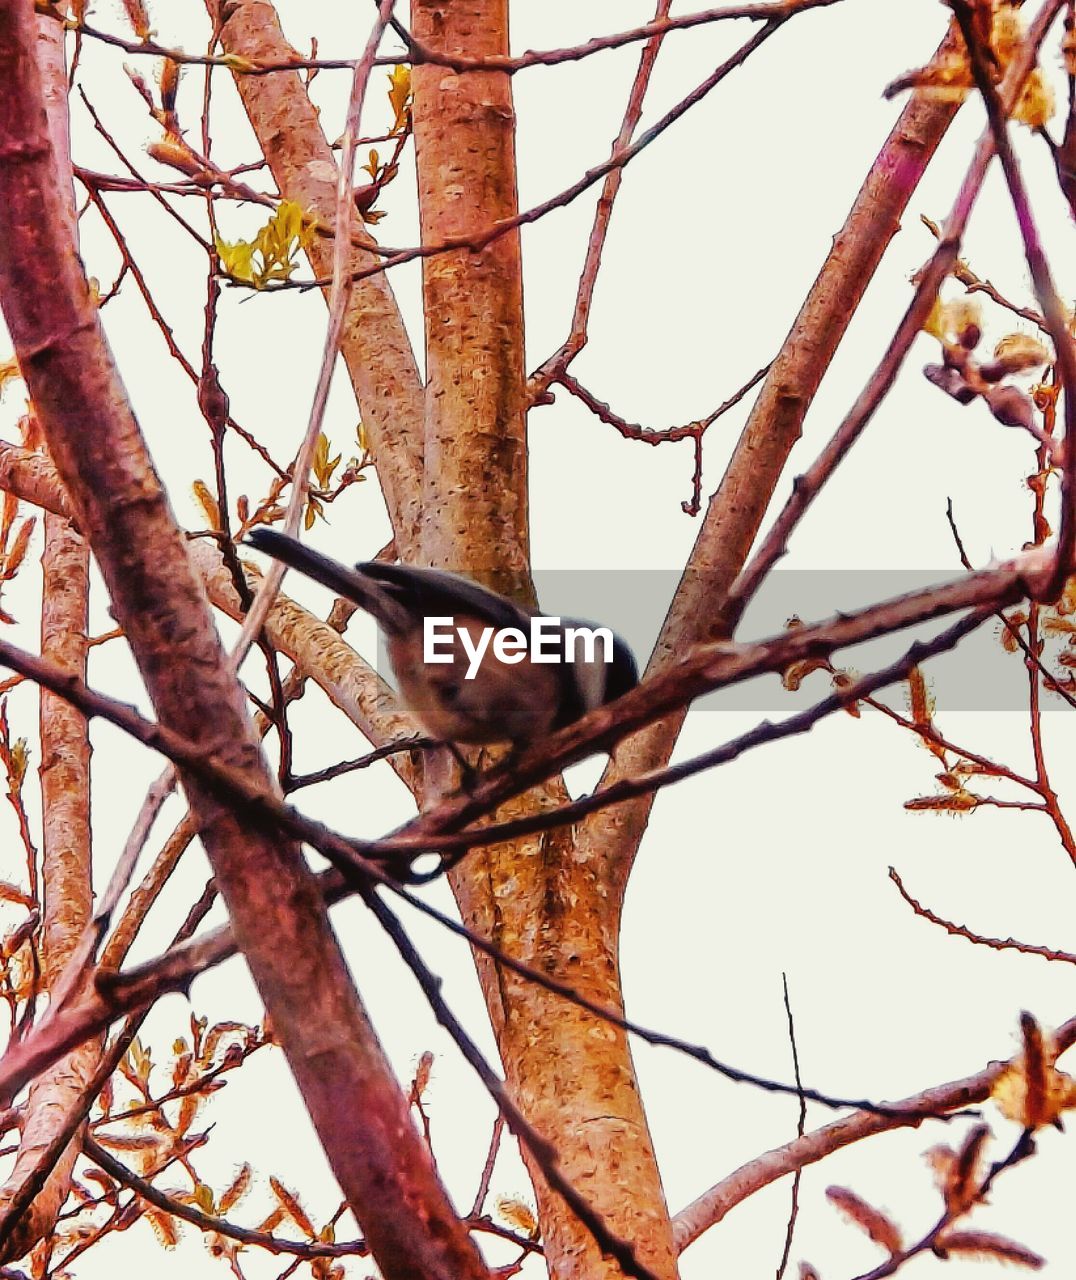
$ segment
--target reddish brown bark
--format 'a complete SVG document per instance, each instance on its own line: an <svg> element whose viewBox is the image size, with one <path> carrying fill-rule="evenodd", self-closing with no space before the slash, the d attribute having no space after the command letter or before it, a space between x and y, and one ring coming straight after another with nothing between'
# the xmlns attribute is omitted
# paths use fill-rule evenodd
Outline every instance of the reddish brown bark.
<svg viewBox="0 0 1076 1280"><path fill-rule="evenodd" d="M442 253L423 261L423 291L426 334L425 487L421 553L425 563L479 572L504 589L527 592L528 528L522 268L518 228L479 250ZM510 77L500 72L457 72L433 64L414 68L414 124L423 244L472 235L518 213L515 150L515 119ZM508 0L421 0L411 8L415 36L438 49L478 56L508 52Z"/></svg>
<svg viewBox="0 0 1076 1280"><path fill-rule="evenodd" d="M414 355L388 278L383 273L356 282L339 344L377 465L378 477L399 546L409 546L416 542L421 515L422 393ZM297 72L282 72L263 76L236 75L236 84L244 107L281 194L318 216L324 227L334 226L337 167L318 115ZM274 7L263 0L239 0L226 6L229 15L220 32L223 48L253 61L284 62L297 55L283 36ZM316 237L307 253L314 271L322 279L332 273L332 236ZM357 217L353 225L352 270L359 271L380 261L363 246L371 240Z"/></svg>
<svg viewBox="0 0 1076 1280"><path fill-rule="evenodd" d="M110 357L51 175L52 158L33 50L33 9L17 0L0 3L0 297L19 360L58 472L77 510L161 722L208 745L256 785L272 786L236 681L229 673L207 605ZM314 881L294 844L250 829L199 787L188 782L186 789L235 931L332 1167L362 1224L383 1275L409 1280L487 1275L473 1244L451 1207L353 987Z"/></svg>
<svg viewBox="0 0 1076 1280"><path fill-rule="evenodd" d="M818 387L929 162L960 106L924 91L912 96L884 143L778 355L771 366L719 486L712 498L651 659L649 670L662 670L697 644L724 638L735 623L722 609L725 596L747 558ZM646 798L593 818L579 836L586 857L606 861L616 895L621 896L650 814L652 800ZM661 722L621 744L605 780L634 775L668 761L686 712Z"/></svg>
<svg viewBox="0 0 1076 1280"><path fill-rule="evenodd" d="M428 385L426 398L424 562L476 572L505 591L529 591L521 257L517 230L474 252L456 251L423 260ZM677 1274L670 1222L625 1035L479 956L480 978L513 1097L540 1133L555 1145L562 1172L656 1277ZM570 984L604 1006L619 1007L621 999L611 908L593 868L577 859L570 830L477 851L451 878L464 921L508 953ZM478 236L517 213L515 122L510 77L498 72L456 72L440 65L416 67L414 117L423 243ZM508 52L507 0L421 1L412 7L413 31L424 44L452 55L479 57ZM575 1279L620 1274L616 1264L602 1257L590 1234L545 1184L539 1162L525 1155L535 1184L550 1275ZM564 798L562 788L515 800L499 817L521 814Z"/></svg>
<svg viewBox="0 0 1076 1280"><path fill-rule="evenodd" d="M46 990L54 991L77 946L92 910L88 723L83 715L61 698L44 690L40 691L41 793L43 823L42 880L44 895L42 930L43 979ZM100 1038L89 1040L35 1079L28 1096L26 1118L15 1167L0 1194L0 1212L15 1211L30 1180L48 1173L28 1209L18 1215L0 1253L4 1260L18 1259L51 1233L70 1190L71 1175L79 1150L79 1138L72 1139L49 1170L49 1148L79 1101L97 1066ZM43 559L42 655L83 679L86 673L89 560L86 544L62 516L46 516L46 542Z"/></svg>
<svg viewBox="0 0 1076 1280"><path fill-rule="evenodd" d="M54 992L91 916L90 742L87 719L65 700L41 689L40 716L42 839L41 881L43 889L41 946L43 986ZM61 1151L57 1146L78 1108L99 1059L100 1038L91 1039L41 1074L31 1086L16 1164L0 1193L0 1215L12 1217L11 1229L0 1249L0 1261L20 1258L52 1233L69 1192L81 1141L76 1136ZM86 677L89 576L89 548L67 519L50 513L43 522L41 655L80 678ZM37 20L36 52L52 144L54 179L73 238L76 224L70 160L64 32L53 20Z"/></svg>

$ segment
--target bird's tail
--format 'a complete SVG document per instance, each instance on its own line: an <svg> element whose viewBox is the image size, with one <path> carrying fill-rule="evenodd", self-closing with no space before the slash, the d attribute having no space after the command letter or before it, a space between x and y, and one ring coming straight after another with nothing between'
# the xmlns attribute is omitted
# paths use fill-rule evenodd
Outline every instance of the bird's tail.
<svg viewBox="0 0 1076 1280"><path fill-rule="evenodd" d="M400 607L380 585L363 575L312 549L293 538L270 528L258 526L249 533L245 543L299 571L356 604L369 613L388 631L397 631L404 620L400 616Z"/></svg>

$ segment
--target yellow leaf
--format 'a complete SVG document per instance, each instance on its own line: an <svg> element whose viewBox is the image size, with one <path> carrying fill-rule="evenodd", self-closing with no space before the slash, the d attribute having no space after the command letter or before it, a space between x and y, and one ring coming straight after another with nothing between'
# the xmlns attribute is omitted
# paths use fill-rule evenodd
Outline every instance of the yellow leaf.
<svg viewBox="0 0 1076 1280"><path fill-rule="evenodd" d="M1076 1107L1076 1083L1071 1076L1057 1069L1052 1063L1052 1051L1048 1051L1048 1060L1039 1077L1037 1087L1028 1088L1032 1082L1023 1057L1008 1065L999 1076L991 1092L991 1096L1004 1116L1026 1127L1035 1127L1056 1122L1064 1111Z"/></svg>
<svg viewBox="0 0 1076 1280"><path fill-rule="evenodd" d="M248 73L257 70L257 64L242 56L232 53L228 53L223 56L223 64L234 72L241 73Z"/></svg>
<svg viewBox="0 0 1076 1280"><path fill-rule="evenodd" d="M215 1197L211 1187L204 1183L200 1182L195 1189L193 1198L195 1206L207 1214L216 1215Z"/></svg>
<svg viewBox="0 0 1076 1280"><path fill-rule="evenodd" d="M990 45L1001 67L1005 68L1022 43L1024 25L1017 7L1012 3L1004 2L996 5L993 10L990 37Z"/></svg>
<svg viewBox="0 0 1076 1280"><path fill-rule="evenodd" d="M313 232L313 222L296 202L285 200L280 202L270 219L257 233L252 242L238 241L231 245L217 237L216 248L223 267L233 278L260 289L268 283L288 280L296 267L294 259L300 248L308 244Z"/></svg>
<svg viewBox="0 0 1076 1280"><path fill-rule="evenodd" d="M0 361L0 395L4 387L8 382L21 378L21 373L16 359L13 357L4 361Z"/></svg>
<svg viewBox="0 0 1076 1280"><path fill-rule="evenodd" d="M944 341L943 318L943 306L940 297L935 297L934 303L928 316L923 325L923 331L940 341Z"/></svg>
<svg viewBox="0 0 1076 1280"><path fill-rule="evenodd" d="M217 235L215 239L215 248L224 271L235 279L248 283L254 283L252 260L254 246L241 240L233 243L226 242Z"/></svg>
<svg viewBox="0 0 1076 1280"><path fill-rule="evenodd" d="M283 1185L276 1177L270 1176L269 1180L271 1188L282 1207L298 1228L310 1239L316 1239L316 1233L311 1221L297 1196Z"/></svg>
<svg viewBox="0 0 1076 1280"><path fill-rule="evenodd" d="M953 1253L969 1257L1009 1263L1035 1270L1042 1269L1046 1260L1027 1247L1006 1237L982 1231L949 1231L945 1232L939 1237L935 1251L941 1258Z"/></svg>
<svg viewBox="0 0 1076 1280"><path fill-rule="evenodd" d="M388 76L390 82L389 101L394 113L394 123L390 132L396 133L406 126L411 94L411 72L409 66L398 64Z"/></svg>
<svg viewBox="0 0 1076 1280"><path fill-rule="evenodd" d="M909 811L960 812L967 812L979 807L980 798L963 788L946 794L916 797L905 802L903 807Z"/></svg>
<svg viewBox="0 0 1076 1280"><path fill-rule="evenodd" d="M16 903L21 906L32 909L37 905L36 900L12 883L0 879L0 901Z"/></svg>
<svg viewBox="0 0 1076 1280"><path fill-rule="evenodd" d="M177 90L181 72L181 65L172 58L165 58L162 63L159 74L159 81L162 95L162 99L170 98L174 99Z"/></svg>
<svg viewBox="0 0 1076 1280"><path fill-rule="evenodd" d="M22 786L30 759L30 753L26 737L19 737L12 745L10 753L10 760L11 764L9 777L12 788L17 792Z"/></svg>
<svg viewBox="0 0 1076 1280"><path fill-rule="evenodd" d="M918 726L929 726L932 722L934 707L934 701L928 691L926 683L920 668L916 665L909 673L907 680L908 684L910 708L912 713L912 720Z"/></svg>
<svg viewBox="0 0 1076 1280"><path fill-rule="evenodd" d="M304 529L309 531L319 517L324 518L324 510L322 504L315 498L311 497L308 500L304 516Z"/></svg>
<svg viewBox="0 0 1076 1280"><path fill-rule="evenodd" d="M320 488L327 488L331 480L332 475L340 461L339 453L335 458L329 459L329 442L327 437L324 433L320 433L315 448L311 468Z"/></svg>
<svg viewBox="0 0 1076 1280"><path fill-rule="evenodd" d="M434 1060L434 1054L428 1050L421 1055L416 1070L413 1083L413 1096L421 1098L428 1086Z"/></svg>
<svg viewBox="0 0 1076 1280"><path fill-rule="evenodd" d="M960 297L943 304L941 311L941 327L943 340L960 340L961 336L971 331L981 331L981 308L976 300L965 297Z"/></svg>
<svg viewBox="0 0 1076 1280"><path fill-rule="evenodd" d="M179 1238L178 1222L170 1215L166 1214L152 1206L146 1205L143 1210L146 1218L160 1242L165 1248L172 1249L177 1245Z"/></svg>
<svg viewBox="0 0 1076 1280"><path fill-rule="evenodd" d="M829 670L829 660L825 658L807 658L791 664L782 674L782 684L789 691L797 691L801 686L803 679L810 673L818 669Z"/></svg>
<svg viewBox="0 0 1076 1280"><path fill-rule="evenodd" d="M15 536L12 547L4 559L3 578L7 580L13 577L24 559L36 521L36 517L30 517L23 522Z"/></svg>
<svg viewBox="0 0 1076 1280"><path fill-rule="evenodd" d="M1052 88L1045 79L1040 68L1035 67L1031 72L1012 113L1012 118L1032 129L1043 128L1054 115L1056 104Z"/></svg>
<svg viewBox="0 0 1076 1280"><path fill-rule="evenodd" d="M167 165L191 176L200 175L204 170L204 165L193 154L184 142L172 134L160 140L147 144L146 151L148 155L162 164Z"/></svg>
<svg viewBox="0 0 1076 1280"><path fill-rule="evenodd" d="M152 30L147 11L141 0L123 0L123 6L127 14L128 19L135 34L140 40L145 41L150 37Z"/></svg>

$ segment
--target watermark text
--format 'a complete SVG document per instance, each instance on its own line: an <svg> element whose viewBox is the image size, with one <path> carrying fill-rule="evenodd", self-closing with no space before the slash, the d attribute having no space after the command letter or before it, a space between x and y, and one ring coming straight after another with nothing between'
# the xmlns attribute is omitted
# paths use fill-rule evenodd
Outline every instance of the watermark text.
<svg viewBox="0 0 1076 1280"><path fill-rule="evenodd" d="M457 637L468 662L465 679L474 679L488 650L501 664L514 665L527 659L534 663L611 663L614 659L614 641L612 632L606 627L563 625L559 618L539 615L530 619L529 632L513 627L501 628L485 627L475 636L467 628L454 626L452 616L427 616L424 620L423 661L428 664L447 664L457 661L455 641Z"/></svg>

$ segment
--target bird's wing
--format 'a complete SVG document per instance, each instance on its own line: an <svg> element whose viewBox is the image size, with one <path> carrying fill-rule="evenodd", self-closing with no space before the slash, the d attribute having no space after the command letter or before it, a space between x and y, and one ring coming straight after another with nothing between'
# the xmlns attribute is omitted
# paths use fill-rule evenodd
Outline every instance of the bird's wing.
<svg viewBox="0 0 1076 1280"><path fill-rule="evenodd" d="M356 566L357 573L382 585L410 609L422 616L466 614L496 628L518 628L529 634L531 613L507 598L482 586L468 578L450 572L375 561L362 563Z"/></svg>

